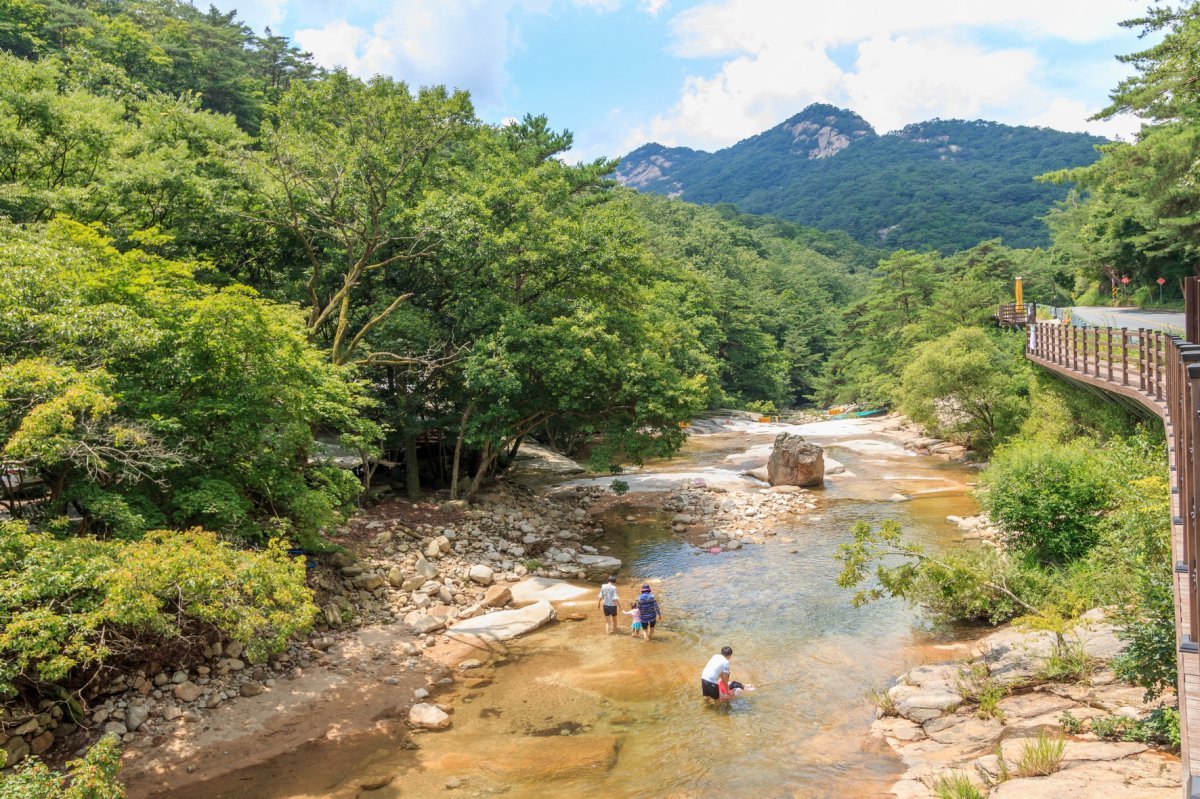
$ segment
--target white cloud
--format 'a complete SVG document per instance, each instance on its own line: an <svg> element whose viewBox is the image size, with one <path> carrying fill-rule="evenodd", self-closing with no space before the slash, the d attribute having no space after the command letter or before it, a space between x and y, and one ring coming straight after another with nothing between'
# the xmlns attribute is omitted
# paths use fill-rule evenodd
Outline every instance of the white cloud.
<svg viewBox="0 0 1200 799"><path fill-rule="evenodd" d="M616 10L621 6L622 0L572 0L576 6L601 12L611 12Z"/></svg>
<svg viewBox="0 0 1200 799"><path fill-rule="evenodd" d="M247 24L257 33L262 33L265 27L277 28L287 16L287 8L289 0L211 0L212 5L223 11L236 11L238 19Z"/></svg>
<svg viewBox="0 0 1200 799"><path fill-rule="evenodd" d="M505 67L512 42L507 15L512 3L487 0L441 0L436 6L422 0L407 0L396 3L367 30L351 24L344 19L335 19L321 27L296 30L295 41L325 67L344 66L352 73L365 78L377 74L388 74L413 86L439 84L469 89L478 102L485 104L498 101L507 79Z"/></svg>
<svg viewBox="0 0 1200 799"><path fill-rule="evenodd" d="M1040 113L1030 119L1029 124L1072 132L1084 132L1111 138L1120 138L1131 142L1142 124L1137 118L1128 114L1120 115L1110 120L1088 121L1100 108L1090 108L1082 101L1057 96L1051 100L1048 106Z"/></svg>
<svg viewBox="0 0 1200 799"><path fill-rule="evenodd" d="M775 124L813 102L830 102L858 112L882 132L930 118L985 118L1015 124L1041 124L1110 134L1129 130L1129 124L1086 123L1085 103L1059 97L1072 87L1047 88L1054 65L1051 54L1065 49L1077 53L1087 45L1111 40L1123 33L1117 23L1141 13L1143 0L1007 0L1001 3L936 0L898 3L893 0L856 0L852 5L804 0L713 0L683 12L673 18L673 53L684 58L717 58L724 61L714 74L686 77L674 108L630 130L625 145L634 146L648 140L706 148L726 146ZM1099 61L1072 65L1080 75L1075 91L1090 95L1086 74L1110 70L1111 52ZM832 48L855 47L857 59L851 67L841 68L828 56ZM1005 46L989 44L1003 38Z"/></svg>
<svg viewBox="0 0 1200 799"><path fill-rule="evenodd" d="M1038 60L1032 51L1008 49L989 52L975 46L962 44L945 38L877 37L860 43L855 70L843 76L844 95L849 106L883 131L897 129L907 123L936 117L977 119L988 110L1003 107L1011 108L1023 106Z"/></svg>
<svg viewBox="0 0 1200 799"><path fill-rule="evenodd" d="M662 12L670 8L669 0L639 0L639 9L653 17L657 17Z"/></svg>

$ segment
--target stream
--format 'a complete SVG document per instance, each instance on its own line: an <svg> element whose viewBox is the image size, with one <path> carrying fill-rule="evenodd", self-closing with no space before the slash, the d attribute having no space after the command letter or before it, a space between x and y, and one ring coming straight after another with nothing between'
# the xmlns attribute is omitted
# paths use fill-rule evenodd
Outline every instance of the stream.
<svg viewBox="0 0 1200 799"><path fill-rule="evenodd" d="M385 736L371 749L356 752L353 774L397 773L391 784L358 794L365 799L424 796L589 797L882 797L903 768L887 746L867 736L875 711L865 696L915 664L949 659L967 631L929 631L903 602L884 600L856 610L834 581L840 565L833 556L856 520L897 519L913 538L932 546L952 544L961 538L946 516L978 513L967 485L976 472L906 451L868 422L809 424L798 429L847 471L828 477L817 508L763 543L713 556L672 536L669 515L637 505L636 491L659 489L684 477L735 490L758 490L736 467L748 452L762 452L785 426L745 424L716 434L693 436L681 455L625 477L634 494L605 514L608 551L625 562L619 587L624 606L643 580L653 582L664 616L652 643L629 637L627 616L616 635L606 635L593 598L577 604L586 619L558 623L508 645L481 668L468 671L435 697L454 708L452 729L416 735L416 750L399 749ZM702 701L697 678L704 663L725 644L733 647L732 679L756 685L757 691L720 707ZM347 795L345 779L312 783L302 792L263 780L253 795L267 799ZM913 498L889 502L897 492Z"/></svg>

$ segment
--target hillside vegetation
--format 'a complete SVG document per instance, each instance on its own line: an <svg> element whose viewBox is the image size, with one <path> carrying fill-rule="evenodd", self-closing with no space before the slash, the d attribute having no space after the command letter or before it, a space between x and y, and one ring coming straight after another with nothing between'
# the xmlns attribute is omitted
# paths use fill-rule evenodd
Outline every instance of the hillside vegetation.
<svg viewBox="0 0 1200 799"><path fill-rule="evenodd" d="M827 105L812 105L774 128L714 153L648 144L623 157L616 175L625 185L698 203L732 203L746 213L770 215L820 229L846 231L865 245L953 252L996 237L1012 247L1034 247L1049 243L1042 217L1068 194L1066 187L1037 182L1033 179L1044 172L1088 165L1098 157L1096 147L1105 143L1100 137L982 121L931 120L880 136L856 113Z"/></svg>

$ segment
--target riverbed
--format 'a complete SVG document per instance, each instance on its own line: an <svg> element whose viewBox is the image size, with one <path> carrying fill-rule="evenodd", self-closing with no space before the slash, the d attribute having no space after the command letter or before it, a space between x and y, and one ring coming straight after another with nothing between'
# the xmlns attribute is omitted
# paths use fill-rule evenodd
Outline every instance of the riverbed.
<svg viewBox="0 0 1200 799"><path fill-rule="evenodd" d="M585 620L561 622L491 653L435 696L454 711L451 730L415 735L417 749L400 749L393 738L382 734L347 751L325 752L320 746L259 771L201 787L210 799L254 796L270 799L361 795L365 799L441 795L529 797L668 797L672 796L827 797L883 796L903 769L890 750L867 735L875 711L865 696L914 664L949 659L968 631L928 631L906 605L889 599L855 610L850 592L836 588L836 551L856 520L896 519L915 538L931 546L954 545L961 537L945 516L977 513L967 487L975 471L908 452L870 424L826 424L801 430L846 469L828 479L813 513L781 527L766 542L715 555L701 551L671 534L669 514L649 510L636 494L684 479L739 490L760 490L736 470L740 457L771 442L776 426L734 425L721 434L694 436L680 456L626 477L634 492L604 515L608 552L624 560L620 596L629 601L643 580L653 583L665 616L652 643L631 638L624 620L619 634L606 635L593 600L559 608L563 618L582 613ZM710 706L700 699L698 673L707 659L725 644L733 647L732 678L756 685L757 691L724 706ZM364 775L395 774L390 783L376 788Z"/></svg>

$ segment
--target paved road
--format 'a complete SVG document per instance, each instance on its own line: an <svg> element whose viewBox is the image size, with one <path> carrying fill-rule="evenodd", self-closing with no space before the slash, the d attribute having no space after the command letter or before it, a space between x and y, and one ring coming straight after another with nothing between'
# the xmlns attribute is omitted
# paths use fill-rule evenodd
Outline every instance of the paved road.
<svg viewBox="0 0 1200 799"><path fill-rule="evenodd" d="M1102 307L1071 307L1072 315L1094 326L1119 328L1160 330L1177 334L1182 334L1185 322L1183 313L1129 308L1114 308Z"/></svg>

